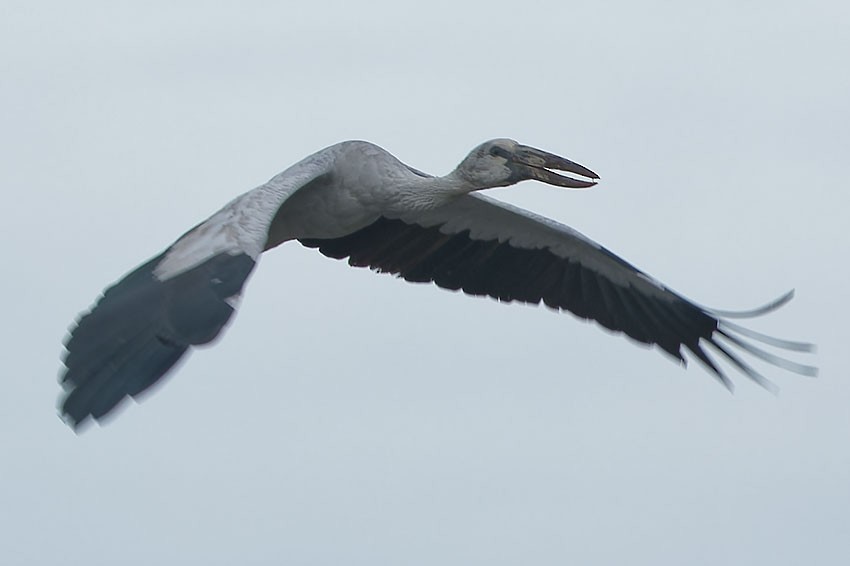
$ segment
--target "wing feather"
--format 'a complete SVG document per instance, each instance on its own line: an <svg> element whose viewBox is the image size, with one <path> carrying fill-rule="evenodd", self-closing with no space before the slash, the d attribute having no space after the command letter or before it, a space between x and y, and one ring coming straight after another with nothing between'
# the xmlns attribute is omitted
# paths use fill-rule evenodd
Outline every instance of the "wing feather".
<svg viewBox="0 0 850 566"><path fill-rule="evenodd" d="M738 370L770 390L774 386L717 340L723 336L733 346L775 366L804 375L814 375L817 369L758 350L731 333L742 327L731 326L713 311L696 305L571 228L479 194L470 194L435 210L398 217L382 217L370 225L344 237L329 239L300 239L301 243L335 259L349 258L350 265L394 274L410 282L432 282L441 287L474 295L487 295L505 302L543 303L552 308L568 311L583 319L592 319L613 332L621 332L639 342L656 346L680 362L686 362L682 347L696 357L718 381L731 388L731 382L700 344L708 343ZM805 345L766 337L762 342L789 349L806 350ZM745 328L739 335L751 336ZM721 332L717 325L725 324Z"/></svg>
<svg viewBox="0 0 850 566"><path fill-rule="evenodd" d="M208 219L187 232L165 251L128 274L108 289L92 308L78 319L65 343L64 370L59 378L66 392L60 400L60 414L75 429L90 418L99 419L107 415L127 397L136 397L162 379L181 358L195 346L208 343L220 335L232 317L243 287L270 238L269 226L281 205L293 194L327 172L335 149L330 148L300 162L263 185L238 197Z"/></svg>

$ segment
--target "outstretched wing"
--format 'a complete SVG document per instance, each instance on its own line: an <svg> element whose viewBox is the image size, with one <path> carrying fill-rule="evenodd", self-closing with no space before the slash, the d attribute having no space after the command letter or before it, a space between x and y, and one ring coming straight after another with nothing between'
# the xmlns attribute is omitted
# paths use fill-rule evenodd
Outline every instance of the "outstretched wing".
<svg viewBox="0 0 850 566"><path fill-rule="evenodd" d="M623 333L640 342L656 345L685 364L683 348L705 365L727 388L733 388L730 380L703 346L708 345L740 371L768 389L774 386L734 353L736 347L773 364L801 374L814 375L817 369L780 358L743 340L742 336L790 350L811 351L811 345L774 339L748 331L687 300L596 243L566 226L479 194L470 194L442 207L423 213L395 218L382 217L368 227L338 239L300 239L305 246L317 248L326 256L339 259L348 257L350 265L391 273L412 282L435 282L438 286L475 295L487 295L506 302L544 303L552 308L566 310L584 319L593 319L610 330ZM774 304L748 314L755 315L777 308L790 298L790 294Z"/></svg>
<svg viewBox="0 0 850 566"><path fill-rule="evenodd" d="M266 245L269 224L280 206L289 196L326 172L331 155L319 152L280 174L264 185L237 198L207 220L186 233L164 252L141 266L107 289L91 310L78 320L65 343L66 353L63 360L66 369L59 378L66 392L60 402L60 413L74 429L90 417L98 419L110 413L124 398L137 396L162 378L192 347L210 342L220 334L235 312L243 287Z"/></svg>

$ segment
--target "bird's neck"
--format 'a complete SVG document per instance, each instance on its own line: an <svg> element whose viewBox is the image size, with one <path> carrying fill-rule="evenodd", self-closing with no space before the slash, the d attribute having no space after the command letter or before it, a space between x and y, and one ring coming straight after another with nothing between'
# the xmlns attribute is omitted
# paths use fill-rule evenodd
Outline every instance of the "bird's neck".
<svg viewBox="0 0 850 566"><path fill-rule="evenodd" d="M441 177L421 177L409 178L396 189L397 203L401 211L426 210L436 208L473 191L478 189L454 172Z"/></svg>

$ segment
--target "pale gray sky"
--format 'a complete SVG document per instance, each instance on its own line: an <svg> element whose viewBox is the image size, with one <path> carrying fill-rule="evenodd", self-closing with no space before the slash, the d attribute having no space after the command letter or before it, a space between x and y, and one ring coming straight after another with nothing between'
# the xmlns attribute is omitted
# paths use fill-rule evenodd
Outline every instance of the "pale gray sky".
<svg viewBox="0 0 850 566"><path fill-rule="evenodd" d="M847 372L848 194L850 9L846 2L500 2L180 2L6 2L0 20L0 186L5 197L2 342L5 366L0 411L0 564L405 564L693 564L845 565L850 547L850 377ZM266 256L249 284L241 312L220 344L195 353L155 394L78 437L55 416L62 333L103 288L231 199L323 146L352 137L377 142L414 167L436 174L448 172L477 142L507 136L572 158L602 175L599 187L582 193L528 183L490 193L570 224L696 301L720 308L753 307L795 287L795 302L751 326L767 333L819 343L817 381L768 369L782 391L777 398L741 378L733 397L696 365L685 372L662 355L547 309L500 305L353 269L292 243Z"/></svg>

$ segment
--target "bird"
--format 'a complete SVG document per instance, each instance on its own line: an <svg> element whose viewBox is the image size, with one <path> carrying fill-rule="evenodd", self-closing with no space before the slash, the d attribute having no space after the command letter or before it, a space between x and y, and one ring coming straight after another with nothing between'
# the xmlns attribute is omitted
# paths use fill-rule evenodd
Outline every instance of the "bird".
<svg viewBox="0 0 850 566"><path fill-rule="evenodd" d="M75 431L85 422L100 421L128 398L136 398L164 377L190 349L210 342L220 335L238 308L243 289L263 253L293 240L326 256L414 282L431 282L442 288L509 302L540 304L596 322L603 327L659 349L683 365L693 358L730 391L734 386L718 359L767 389L776 390L774 385L741 356L746 354L799 375L816 376L817 368L776 355L754 342L789 351L813 352L813 344L779 339L753 331L729 320L765 315L790 301L793 291L760 308L741 312L713 310L692 302L572 228L485 195L479 191L531 180L566 189L583 189L595 186L600 177L591 170L561 156L507 139L494 139L478 145L446 176L432 176L407 165L376 144L355 140L337 143L308 156L256 188L241 195L178 238L172 245L107 288L89 311L79 316L66 338L59 380L63 388L59 403L60 417Z"/></svg>

